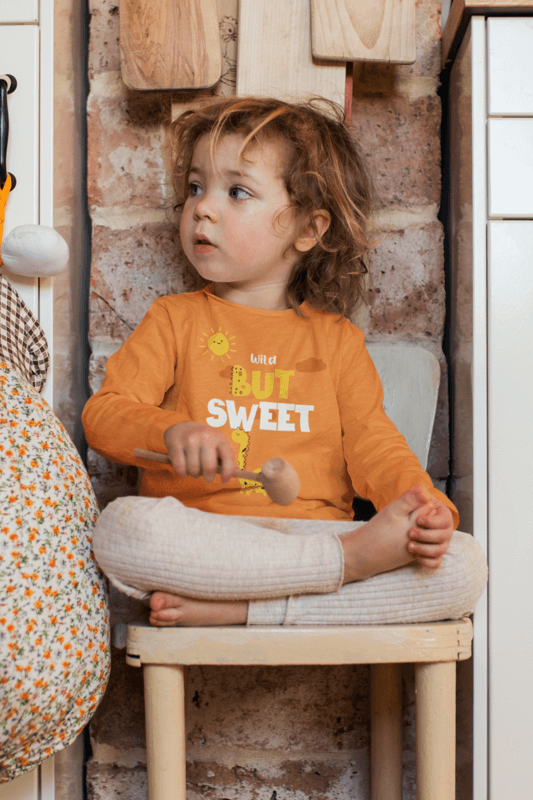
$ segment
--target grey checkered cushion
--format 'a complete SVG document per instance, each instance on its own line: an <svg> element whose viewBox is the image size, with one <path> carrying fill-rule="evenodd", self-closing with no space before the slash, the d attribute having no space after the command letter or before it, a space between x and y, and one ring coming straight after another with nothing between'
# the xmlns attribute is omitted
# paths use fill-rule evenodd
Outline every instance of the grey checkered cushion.
<svg viewBox="0 0 533 800"><path fill-rule="evenodd" d="M37 391L41 391L45 383L50 362L50 358L46 339L39 322L12 286L0 272L0 360L4 360L19 372L20 376L30 383Z"/></svg>

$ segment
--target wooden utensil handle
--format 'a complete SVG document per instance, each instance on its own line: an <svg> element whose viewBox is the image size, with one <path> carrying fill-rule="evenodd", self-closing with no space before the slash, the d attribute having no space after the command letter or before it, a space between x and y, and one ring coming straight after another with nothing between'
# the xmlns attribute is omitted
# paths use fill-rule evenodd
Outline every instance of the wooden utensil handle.
<svg viewBox="0 0 533 800"><path fill-rule="evenodd" d="M170 464L171 460L167 454L160 453L155 451L147 450L139 448L135 448L133 452L134 457L139 458Z"/></svg>
<svg viewBox="0 0 533 800"><path fill-rule="evenodd" d="M135 448L133 453L134 457L170 464L171 461L168 455L154 451L139 448ZM234 476L250 479L259 482L261 482L260 474L246 470L236 469L234 472ZM217 472L221 472L221 465L220 462L217 466Z"/></svg>

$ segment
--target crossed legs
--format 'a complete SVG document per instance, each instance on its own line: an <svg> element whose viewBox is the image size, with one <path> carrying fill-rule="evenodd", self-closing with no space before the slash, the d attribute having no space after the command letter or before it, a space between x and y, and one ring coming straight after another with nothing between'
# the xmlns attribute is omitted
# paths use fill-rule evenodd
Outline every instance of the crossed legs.
<svg viewBox="0 0 533 800"><path fill-rule="evenodd" d="M409 551L410 533L424 512L425 495L407 493L366 523L337 522L223 517L187 508L172 498L120 498L105 509L96 527L94 541L96 558L113 583L128 594L150 601L153 625L306 624L370 624L425 621L459 617L472 611L486 581L486 564L479 545L469 535L456 532L438 570L423 566Z"/></svg>

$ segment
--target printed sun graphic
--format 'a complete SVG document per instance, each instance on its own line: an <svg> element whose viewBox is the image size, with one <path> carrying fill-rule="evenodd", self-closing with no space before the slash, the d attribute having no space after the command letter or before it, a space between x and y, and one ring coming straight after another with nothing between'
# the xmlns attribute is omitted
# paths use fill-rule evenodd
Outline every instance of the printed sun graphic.
<svg viewBox="0 0 533 800"><path fill-rule="evenodd" d="M211 361L216 357L220 357L223 362L225 358L231 361L231 354L237 351L232 348L234 336L229 337L227 332L222 334L221 325L216 333L213 329L211 335L204 333L201 335L208 338L200 343L200 348L204 351L202 355L211 353Z"/></svg>

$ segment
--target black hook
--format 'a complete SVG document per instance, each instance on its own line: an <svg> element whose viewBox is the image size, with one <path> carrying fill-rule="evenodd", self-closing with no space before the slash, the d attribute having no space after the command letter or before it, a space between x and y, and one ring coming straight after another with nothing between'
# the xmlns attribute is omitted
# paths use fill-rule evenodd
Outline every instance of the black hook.
<svg viewBox="0 0 533 800"><path fill-rule="evenodd" d="M17 81L12 75L0 75L0 189L4 187L8 175L6 163L6 159L9 131L9 119L8 112L7 95L13 92L17 87ZM14 175L10 173L11 179L11 190L13 190L16 184L16 180Z"/></svg>

